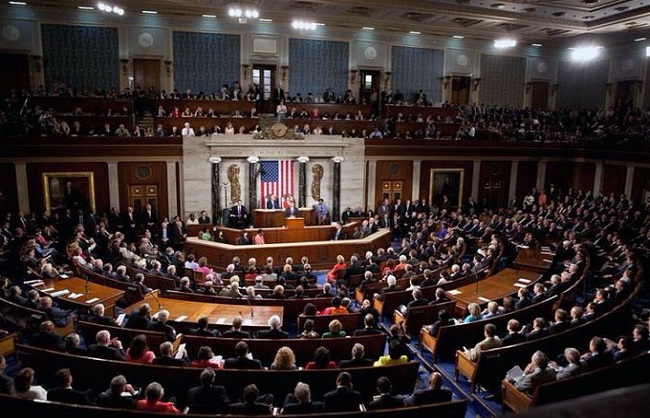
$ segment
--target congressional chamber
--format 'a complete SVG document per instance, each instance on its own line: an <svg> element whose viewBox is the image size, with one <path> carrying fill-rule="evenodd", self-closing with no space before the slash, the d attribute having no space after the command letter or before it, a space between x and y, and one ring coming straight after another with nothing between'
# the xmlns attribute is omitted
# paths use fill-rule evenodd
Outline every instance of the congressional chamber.
<svg viewBox="0 0 650 418"><path fill-rule="evenodd" d="M649 353L650 149L650 67L642 4L585 2L579 9L565 0L548 5L471 3L454 8L419 2L246 2L242 5L157 2L83 4L32 0L0 4L0 97L0 291L0 406L30 415L159 416L160 412L202 416L288 415L292 416L473 417L598 414L644 416L638 393L647 390Z"/></svg>

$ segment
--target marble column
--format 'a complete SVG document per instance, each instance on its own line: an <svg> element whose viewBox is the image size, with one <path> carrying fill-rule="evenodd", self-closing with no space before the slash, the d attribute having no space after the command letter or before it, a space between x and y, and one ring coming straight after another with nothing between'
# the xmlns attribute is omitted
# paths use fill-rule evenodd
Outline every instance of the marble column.
<svg viewBox="0 0 650 418"><path fill-rule="evenodd" d="M592 196L598 196L602 188L602 183L604 171L604 165L602 161L595 163L594 183L592 190Z"/></svg>
<svg viewBox="0 0 650 418"><path fill-rule="evenodd" d="M509 187L508 198L508 202L509 202L514 198L516 194L518 175L518 161L513 161L511 164L510 176Z"/></svg>
<svg viewBox="0 0 650 418"><path fill-rule="evenodd" d="M480 199L478 198L480 182L480 177L481 161L474 161L473 164L472 178L471 191L471 195L476 203ZM461 201L461 206L463 203Z"/></svg>
<svg viewBox="0 0 650 418"><path fill-rule="evenodd" d="M545 188L546 171L547 165L547 161L538 161L538 166L536 183L536 187L537 191L544 190Z"/></svg>
<svg viewBox="0 0 650 418"><path fill-rule="evenodd" d="M220 163L222 160L222 158L218 156L212 156L208 159L211 164L211 197L212 219L213 225L220 223L221 217L221 211L220 176Z"/></svg>
<svg viewBox="0 0 650 418"><path fill-rule="evenodd" d="M18 206L19 210L25 213L30 213L30 206L28 190L29 190L27 176L26 163L15 163L16 181L18 193Z"/></svg>
<svg viewBox="0 0 650 418"><path fill-rule="evenodd" d="M296 159L299 163L299 200L298 207L302 208L306 207L307 186L306 181L307 183L306 174L306 164L309 160L309 156L301 156Z"/></svg>
<svg viewBox="0 0 650 418"><path fill-rule="evenodd" d="M109 203L111 208L116 208L119 212L120 208L119 187L119 183L118 164L116 161L108 161L107 164L108 171L109 189Z"/></svg>
<svg viewBox="0 0 650 418"><path fill-rule="evenodd" d="M251 217L254 210L259 207L258 203L257 188L258 164L260 160L258 156L251 156L247 158L249 165L249 176L248 193L249 195L248 200L249 212ZM253 220L251 220L252 225Z"/></svg>
<svg viewBox="0 0 650 418"><path fill-rule="evenodd" d="M421 164L422 160L413 160L413 173L412 182L413 180L411 198L412 202L416 202L423 197L420 194L420 188L421 168Z"/></svg>
<svg viewBox="0 0 650 418"><path fill-rule="evenodd" d="M178 206L178 192L177 178L176 161L167 161L166 164L167 179L168 201L168 218L171 220L175 214L180 214Z"/></svg>
<svg viewBox="0 0 650 418"><path fill-rule="evenodd" d="M626 177L624 189L624 193L628 198L631 197L632 193L632 189L635 171L635 167L633 166L627 166L626 175Z"/></svg>
<svg viewBox="0 0 650 418"><path fill-rule="evenodd" d="M340 221L341 209L340 211L341 188L341 164L344 160L344 158L340 156L332 157L332 161L334 162L333 183L333 201L331 215L334 222Z"/></svg>
<svg viewBox="0 0 650 418"><path fill-rule="evenodd" d="M366 199L366 203L367 209L371 209L374 211L377 206L379 197L375 196L376 183L377 169L377 160L369 160L367 168L367 182Z"/></svg>

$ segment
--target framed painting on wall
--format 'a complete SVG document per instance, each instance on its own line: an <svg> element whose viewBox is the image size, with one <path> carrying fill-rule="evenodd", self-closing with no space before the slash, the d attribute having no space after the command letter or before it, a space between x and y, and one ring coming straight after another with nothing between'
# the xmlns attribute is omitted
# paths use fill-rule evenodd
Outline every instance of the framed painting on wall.
<svg viewBox="0 0 650 418"><path fill-rule="evenodd" d="M429 201L435 203L440 209L456 209L462 206L462 189L464 174L464 169L430 169Z"/></svg>
<svg viewBox="0 0 650 418"><path fill-rule="evenodd" d="M50 212L68 209L74 214L80 210L96 212L95 199L94 172L49 172L42 174L44 195L45 209Z"/></svg>

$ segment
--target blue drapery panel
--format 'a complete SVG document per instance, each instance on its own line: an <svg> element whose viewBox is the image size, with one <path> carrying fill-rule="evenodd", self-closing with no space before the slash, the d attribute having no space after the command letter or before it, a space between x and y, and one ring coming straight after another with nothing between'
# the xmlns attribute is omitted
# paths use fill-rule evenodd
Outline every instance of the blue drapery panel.
<svg viewBox="0 0 650 418"><path fill-rule="evenodd" d="M481 74L480 101L482 104L514 107L521 108L523 105L526 65L526 59L522 57L515 57L481 54Z"/></svg>
<svg viewBox="0 0 650 418"><path fill-rule="evenodd" d="M349 44L345 42L297 39L289 39L289 61L290 65L289 88L290 95L294 96L299 92L304 99L310 91L314 97L319 93L323 93L327 88L331 88L336 96L343 95L347 89L347 81L349 64Z"/></svg>
<svg viewBox="0 0 650 418"><path fill-rule="evenodd" d="M188 88L194 92L217 93L223 84L233 85L233 81L239 81L241 57L240 48L240 35L190 32L173 32L173 39L174 88L184 93Z"/></svg>
<svg viewBox="0 0 650 418"><path fill-rule="evenodd" d="M604 107L606 99L606 85L608 77L609 67L609 60L598 60L600 61L582 62L560 61L558 68L558 83L556 107L583 108L589 108Z"/></svg>
<svg viewBox="0 0 650 418"><path fill-rule="evenodd" d="M76 89L85 88L89 90L119 88L119 49L118 32L116 28L65 25L43 24L41 28L45 81L47 88L55 84L67 84Z"/></svg>
<svg viewBox="0 0 650 418"><path fill-rule="evenodd" d="M399 90L404 96L404 100L413 100L421 88L426 93L428 101L433 103L440 102L442 98L442 92L443 60L444 54L442 50L392 46L392 93L395 94Z"/></svg>

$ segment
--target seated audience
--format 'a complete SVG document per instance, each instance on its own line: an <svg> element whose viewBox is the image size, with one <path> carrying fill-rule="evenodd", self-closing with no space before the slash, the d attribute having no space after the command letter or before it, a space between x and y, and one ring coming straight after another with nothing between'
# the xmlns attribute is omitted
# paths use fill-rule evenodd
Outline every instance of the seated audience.
<svg viewBox="0 0 650 418"><path fill-rule="evenodd" d="M367 410L390 409L404 407L404 400L402 396L398 395L391 395L392 388L392 384L389 378L385 376L382 376L378 378L376 386L379 396L374 399L366 406Z"/></svg>
<svg viewBox="0 0 650 418"><path fill-rule="evenodd" d="M442 387L443 380L442 378L442 374L438 372L433 372L429 376L427 389L417 390L411 395L405 398L404 402L405 406L412 406L437 403L452 401L452 391Z"/></svg>
<svg viewBox="0 0 650 418"><path fill-rule="evenodd" d="M191 413L206 414L220 414L227 413L230 402L228 395L224 386L215 384L216 372L210 367L206 367L201 373L199 377L200 385L189 388L187 405Z"/></svg>
<svg viewBox="0 0 650 418"><path fill-rule="evenodd" d="M162 401L164 394L164 389L158 382L151 382L145 389L145 399L140 399L135 402L135 406L136 410L155 412L175 413L179 414L180 412L172 402L166 402Z"/></svg>

